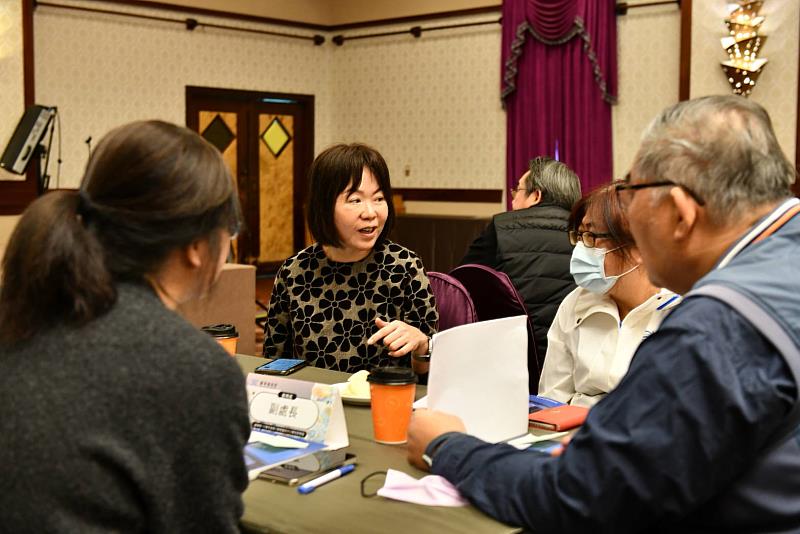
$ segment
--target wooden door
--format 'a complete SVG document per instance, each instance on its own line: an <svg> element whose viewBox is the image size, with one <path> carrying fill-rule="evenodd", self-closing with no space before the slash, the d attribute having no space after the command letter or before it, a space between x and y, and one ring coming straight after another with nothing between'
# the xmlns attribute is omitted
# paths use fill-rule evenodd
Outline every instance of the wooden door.
<svg viewBox="0 0 800 534"><path fill-rule="evenodd" d="M305 246L305 221L303 215L306 188L305 178L313 156L313 96L269 93L193 87L186 87L186 125L195 130L220 150L236 181L245 221L245 225L234 246L235 261L257 266L259 274L274 273L283 261Z"/></svg>

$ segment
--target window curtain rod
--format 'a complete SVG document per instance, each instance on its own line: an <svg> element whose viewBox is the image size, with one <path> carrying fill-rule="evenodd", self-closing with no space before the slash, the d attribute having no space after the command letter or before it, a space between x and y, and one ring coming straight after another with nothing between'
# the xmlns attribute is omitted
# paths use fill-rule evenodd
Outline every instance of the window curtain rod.
<svg viewBox="0 0 800 534"><path fill-rule="evenodd" d="M502 23L502 18L478 22L446 25L424 28L419 26L415 26L405 30L367 34L351 36L337 35L332 38L332 42L338 46L342 46L345 41L399 35L410 34L417 38L421 37L422 33L426 32L450 29L470 27Z"/></svg>
<svg viewBox="0 0 800 534"><path fill-rule="evenodd" d="M342 46L345 41L381 37L410 34L416 38L420 38L423 32L495 24L503 22L501 17L500 19L469 23L457 24L438 26L426 28L415 26L405 30L392 31L351 36L337 35L332 38L332 42L338 46ZM665 0L661 1L649 2L631 4L624 2L615 4L616 15L625 15L629 9L675 4L680 6L682 0Z"/></svg>
<svg viewBox="0 0 800 534"><path fill-rule="evenodd" d="M630 4L626 2L616 3L616 15L626 15L629 9L647 7L651 7L663 5L677 4L679 8L681 4L681 0L666 0L662 1L648 2L642 3Z"/></svg>
<svg viewBox="0 0 800 534"><path fill-rule="evenodd" d="M311 41L318 47L326 41L324 35L316 34L310 36L256 29L201 22L193 18L180 19L94 8L59 4L34 0L33 4L34 8L41 6L61 9L119 16L164 22L181 24L189 31L202 27L243 32L248 33ZM332 38L332 42L338 46L344 45L344 41L408 34L418 38L425 32L502 23L502 17L498 19L478 22L437 26L425 28L418 25L405 30L358 35L353 36L337 35ZM616 4L616 15L625 15L629 9L674 4L680 5L682 0L665 0L660 1L631 4L624 2Z"/></svg>
<svg viewBox="0 0 800 534"><path fill-rule="evenodd" d="M325 41L325 37L319 34L308 36L265 30L246 28L201 22L196 19L192 18L181 19L115 11L111 10L92 8L59 4L38 1L34 0L34 8L42 6L54 8L86 12L119 16L179 24L184 25L187 30L191 31L199 27L203 27L272 36L312 41L317 46L322 45Z"/></svg>

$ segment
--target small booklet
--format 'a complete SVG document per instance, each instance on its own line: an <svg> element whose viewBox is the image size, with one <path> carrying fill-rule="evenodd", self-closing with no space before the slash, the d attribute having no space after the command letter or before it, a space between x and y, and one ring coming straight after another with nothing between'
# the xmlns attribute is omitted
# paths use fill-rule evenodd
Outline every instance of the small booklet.
<svg viewBox="0 0 800 534"><path fill-rule="evenodd" d="M590 409L582 406L564 405L550 408L546 408L529 414L529 426L554 431L564 431L581 425L585 420Z"/></svg>
<svg viewBox="0 0 800 534"><path fill-rule="evenodd" d="M290 461L311 455L325 447L325 443L307 441L297 438L292 438L253 426L249 441L246 445L244 451L245 461L248 472L249 479L254 480L262 472Z"/></svg>

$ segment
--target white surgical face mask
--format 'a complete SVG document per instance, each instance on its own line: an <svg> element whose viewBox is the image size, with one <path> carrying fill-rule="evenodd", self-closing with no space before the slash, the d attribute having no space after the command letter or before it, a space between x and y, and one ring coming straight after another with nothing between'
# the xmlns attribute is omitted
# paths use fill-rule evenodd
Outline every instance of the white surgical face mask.
<svg viewBox="0 0 800 534"><path fill-rule="evenodd" d="M604 264L606 254L623 247L608 250L601 248L588 248L582 242L578 242L573 251L570 263L570 271L577 285L597 294L605 294L613 287L619 278L635 270L639 266L636 265L627 271L618 275L606 276Z"/></svg>

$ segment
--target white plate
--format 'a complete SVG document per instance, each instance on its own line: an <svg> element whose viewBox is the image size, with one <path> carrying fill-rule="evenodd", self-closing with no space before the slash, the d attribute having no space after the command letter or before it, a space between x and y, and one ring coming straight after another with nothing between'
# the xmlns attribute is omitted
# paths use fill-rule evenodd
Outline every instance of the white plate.
<svg viewBox="0 0 800 534"><path fill-rule="evenodd" d="M347 404L365 406L369 406L371 402L370 396L356 396L348 395L344 393L345 388L350 384L346 382L341 383L332 384L339 389L343 403Z"/></svg>

